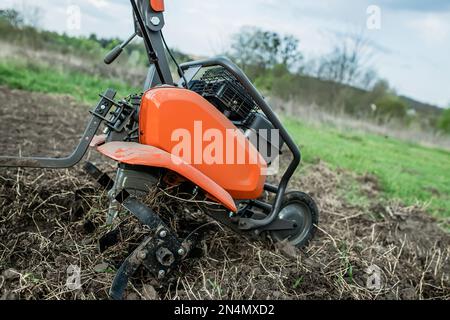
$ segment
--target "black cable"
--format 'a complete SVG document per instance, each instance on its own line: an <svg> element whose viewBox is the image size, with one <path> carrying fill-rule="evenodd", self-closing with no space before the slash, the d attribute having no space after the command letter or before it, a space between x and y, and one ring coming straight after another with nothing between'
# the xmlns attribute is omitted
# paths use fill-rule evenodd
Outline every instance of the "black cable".
<svg viewBox="0 0 450 320"><path fill-rule="evenodd" d="M176 60L166 42L163 34L161 29L160 33L165 47L171 58L175 64L179 73L183 79L184 81L183 85L187 90L188 88L188 83L183 70L182 70L180 66Z"/></svg>

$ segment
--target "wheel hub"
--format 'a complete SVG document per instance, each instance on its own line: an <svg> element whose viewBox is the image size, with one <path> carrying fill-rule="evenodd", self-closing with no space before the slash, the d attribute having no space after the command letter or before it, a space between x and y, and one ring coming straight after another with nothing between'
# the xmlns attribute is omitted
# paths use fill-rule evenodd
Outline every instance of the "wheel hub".
<svg viewBox="0 0 450 320"><path fill-rule="evenodd" d="M275 241L280 242L284 240L287 240L295 246L303 241L308 235L312 226L312 222L311 211L305 204L299 202L297 203L293 203L288 205L281 210L279 217L281 219L287 220L295 222L295 228L290 230L273 231L272 236Z"/></svg>

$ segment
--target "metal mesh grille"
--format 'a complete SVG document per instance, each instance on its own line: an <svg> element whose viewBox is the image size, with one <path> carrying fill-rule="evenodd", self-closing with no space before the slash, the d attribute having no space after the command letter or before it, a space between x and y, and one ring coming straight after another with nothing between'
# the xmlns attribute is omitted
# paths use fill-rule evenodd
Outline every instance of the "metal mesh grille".
<svg viewBox="0 0 450 320"><path fill-rule="evenodd" d="M222 67L216 67L208 69L201 75L199 79L192 81L189 88L209 100L218 100L221 105L220 107L216 105L216 107L227 110L243 119L253 112L259 110L258 106L244 88L232 74Z"/></svg>

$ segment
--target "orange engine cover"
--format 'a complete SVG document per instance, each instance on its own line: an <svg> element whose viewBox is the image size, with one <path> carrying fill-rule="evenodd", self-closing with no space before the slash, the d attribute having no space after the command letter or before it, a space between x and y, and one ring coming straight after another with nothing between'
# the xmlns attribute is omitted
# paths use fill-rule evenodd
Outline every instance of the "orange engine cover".
<svg viewBox="0 0 450 320"><path fill-rule="evenodd" d="M217 109L205 99L196 93L185 89L170 87L159 87L148 90L143 97L139 115L140 143L156 147L179 157L213 180L224 189L235 199L255 199L261 196L266 178L264 172L267 167L266 162L256 149L238 128Z"/></svg>

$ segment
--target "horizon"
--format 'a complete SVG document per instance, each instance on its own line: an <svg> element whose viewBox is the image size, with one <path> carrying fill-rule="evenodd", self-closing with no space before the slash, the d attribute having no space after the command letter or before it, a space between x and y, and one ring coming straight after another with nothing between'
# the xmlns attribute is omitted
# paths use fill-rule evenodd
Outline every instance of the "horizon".
<svg viewBox="0 0 450 320"><path fill-rule="evenodd" d="M440 0L424 3L417 0L410 1L400 0L393 2L387 0L373 1L318 1L306 0L301 3L291 0L286 1L282 6L275 0L250 0L243 3L232 0L225 2L214 0L207 1L193 0L187 2L179 0L166 0L166 26L164 30L167 41L170 46L190 55L201 56L209 56L223 53L230 45L231 36L245 26L254 26L284 34L292 34L300 40L300 50L308 60L320 57L332 50L334 44L342 38L342 34L362 29L364 35L370 42L369 46L374 55L371 65L377 72L379 78L386 79L398 95L403 95L421 102L445 108L450 107L450 95L447 88L450 81L450 65L446 63L450 45L450 3ZM0 4L0 9L11 8L23 11L28 7L41 8L40 28L76 36L88 36L93 33L100 37L107 38L119 37L123 39L133 32L130 6L126 0L68 0L64 1L44 0L38 4L25 0L7 0ZM81 13L80 29L69 29L67 19L69 6L78 6ZM368 20L373 18L374 14L379 19L372 28L368 28ZM373 11L371 6L375 5L379 12ZM107 22L114 21L114 28Z"/></svg>

